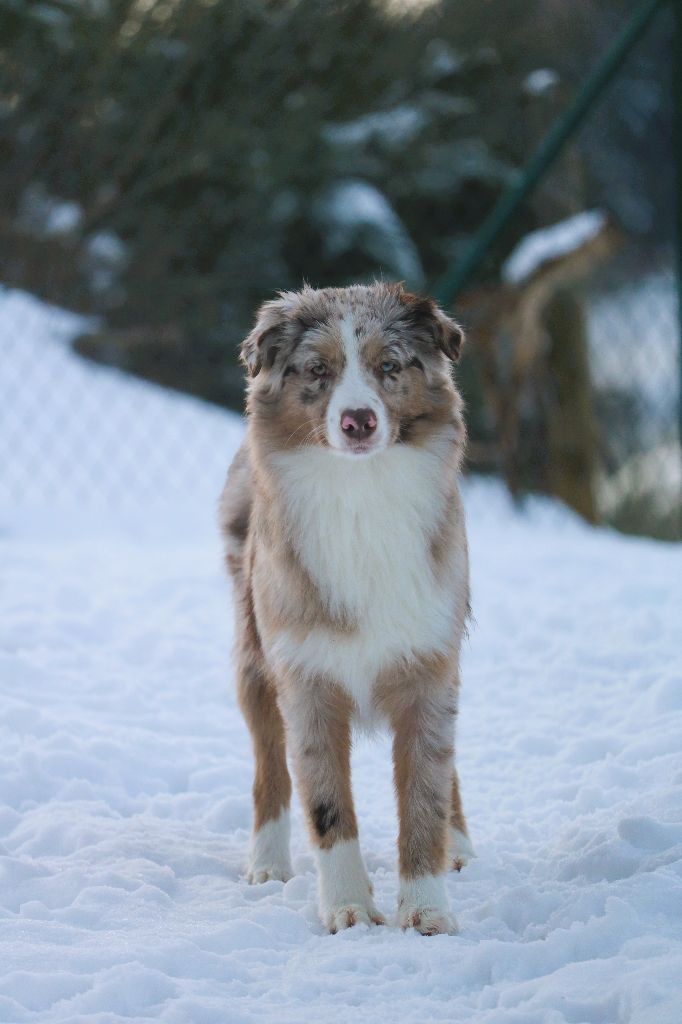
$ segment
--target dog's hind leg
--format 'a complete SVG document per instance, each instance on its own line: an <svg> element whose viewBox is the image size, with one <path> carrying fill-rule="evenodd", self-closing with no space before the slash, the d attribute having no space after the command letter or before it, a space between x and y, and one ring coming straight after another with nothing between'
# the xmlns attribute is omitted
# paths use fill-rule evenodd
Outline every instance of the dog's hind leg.
<svg viewBox="0 0 682 1024"><path fill-rule="evenodd" d="M289 819L291 784L286 762L284 725L277 701L275 686L265 667L254 610L251 586L251 554L249 546L251 511L251 470L248 448L244 443L233 460L220 502L220 520L225 541L227 566L233 579L236 623L237 687L239 703L251 733L255 759L255 775L253 787L254 819L248 878L253 883L275 879L286 880L292 876L289 847L290 826Z"/></svg>
<svg viewBox="0 0 682 1024"><path fill-rule="evenodd" d="M291 794L291 783L286 761L284 722L277 702L275 687L262 665L257 662L244 664L239 665L238 694L240 705L251 733L255 758L255 772L253 788L254 820L248 875L250 883L259 883L272 879L287 880L292 877L289 845L290 835L289 809Z"/></svg>
<svg viewBox="0 0 682 1024"><path fill-rule="evenodd" d="M453 767L451 807L450 812L450 852L453 870L460 871L471 859L477 857L469 836L467 824L463 811L457 770Z"/></svg>

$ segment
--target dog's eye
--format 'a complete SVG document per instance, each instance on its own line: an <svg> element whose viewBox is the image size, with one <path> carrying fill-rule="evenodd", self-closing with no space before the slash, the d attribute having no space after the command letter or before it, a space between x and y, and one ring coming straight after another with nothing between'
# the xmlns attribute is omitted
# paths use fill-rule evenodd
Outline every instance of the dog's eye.
<svg viewBox="0 0 682 1024"><path fill-rule="evenodd" d="M319 362L310 366L310 372L313 376L317 378L321 378L327 375L328 369L325 363Z"/></svg>
<svg viewBox="0 0 682 1024"><path fill-rule="evenodd" d="M401 368L397 362L390 360L384 360L380 365L381 372L387 375L396 372Z"/></svg>

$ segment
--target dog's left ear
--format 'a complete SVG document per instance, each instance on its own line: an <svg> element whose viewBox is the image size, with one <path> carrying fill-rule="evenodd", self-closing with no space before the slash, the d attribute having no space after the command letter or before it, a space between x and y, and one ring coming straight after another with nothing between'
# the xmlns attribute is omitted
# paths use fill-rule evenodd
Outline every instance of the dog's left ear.
<svg viewBox="0 0 682 1024"><path fill-rule="evenodd" d="M401 292L399 296L400 301L405 308L405 317L412 328L420 333L425 334L448 358L454 361L458 360L464 339L464 332L461 326L452 318L446 315L432 299L414 295L408 292Z"/></svg>
<svg viewBox="0 0 682 1024"><path fill-rule="evenodd" d="M264 368L271 368L275 361L278 351L286 341L290 325L289 315L292 303L288 293L281 293L279 298L264 303L259 309L254 328L242 343L240 353L241 359L251 377L255 377Z"/></svg>
<svg viewBox="0 0 682 1024"><path fill-rule="evenodd" d="M463 329L459 323L447 315L434 303L434 315L437 326L437 343L446 356L454 361L458 361L465 336Z"/></svg>

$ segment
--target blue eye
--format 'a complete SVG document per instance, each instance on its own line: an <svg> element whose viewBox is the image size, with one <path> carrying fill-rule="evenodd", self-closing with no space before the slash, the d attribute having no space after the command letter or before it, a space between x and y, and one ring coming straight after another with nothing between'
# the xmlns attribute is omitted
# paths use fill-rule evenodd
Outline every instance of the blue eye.
<svg viewBox="0 0 682 1024"><path fill-rule="evenodd" d="M387 375L396 372L400 369L399 365L394 361L388 360L384 360L380 365L381 372Z"/></svg>

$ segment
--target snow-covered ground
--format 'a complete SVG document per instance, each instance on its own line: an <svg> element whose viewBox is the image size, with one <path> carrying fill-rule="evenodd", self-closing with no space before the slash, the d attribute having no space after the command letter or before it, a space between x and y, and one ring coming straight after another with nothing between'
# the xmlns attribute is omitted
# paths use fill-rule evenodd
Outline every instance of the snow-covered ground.
<svg viewBox="0 0 682 1024"><path fill-rule="evenodd" d="M251 752L232 686L230 605L213 517L221 475L242 433L237 419L75 360L62 345L77 325L21 295L0 292L1 372L16 382L2 393L5 413L23 408L23 446L36 487L21 510L3 491L0 507L0 1014L2 1022L229 1024L266 1021L297 1024L307 1020L411 1022L434 1019L484 1024L678 1024L682 1014L682 548L589 529L553 504L537 501L518 514L493 482L469 481L465 489L472 551L474 626L464 654L458 759L477 859L448 883L461 935L425 938L390 927L326 935L316 917L313 863L297 804L294 816L294 879L252 887L243 879L250 823ZM387 737L357 742L354 778L362 841L380 909L392 914L396 898L395 817ZM90 428L76 431L71 407L63 409L69 463L83 466L83 482L106 473L107 506L91 503L83 486L71 508L40 504L52 471L40 451L55 442L36 427L78 379ZM174 486L174 436L183 446L183 479L198 466L192 487ZM19 304L31 317L31 332L7 330ZM118 471L127 480L126 501L118 504L112 484ZM49 389L39 367L52 366Z"/></svg>

